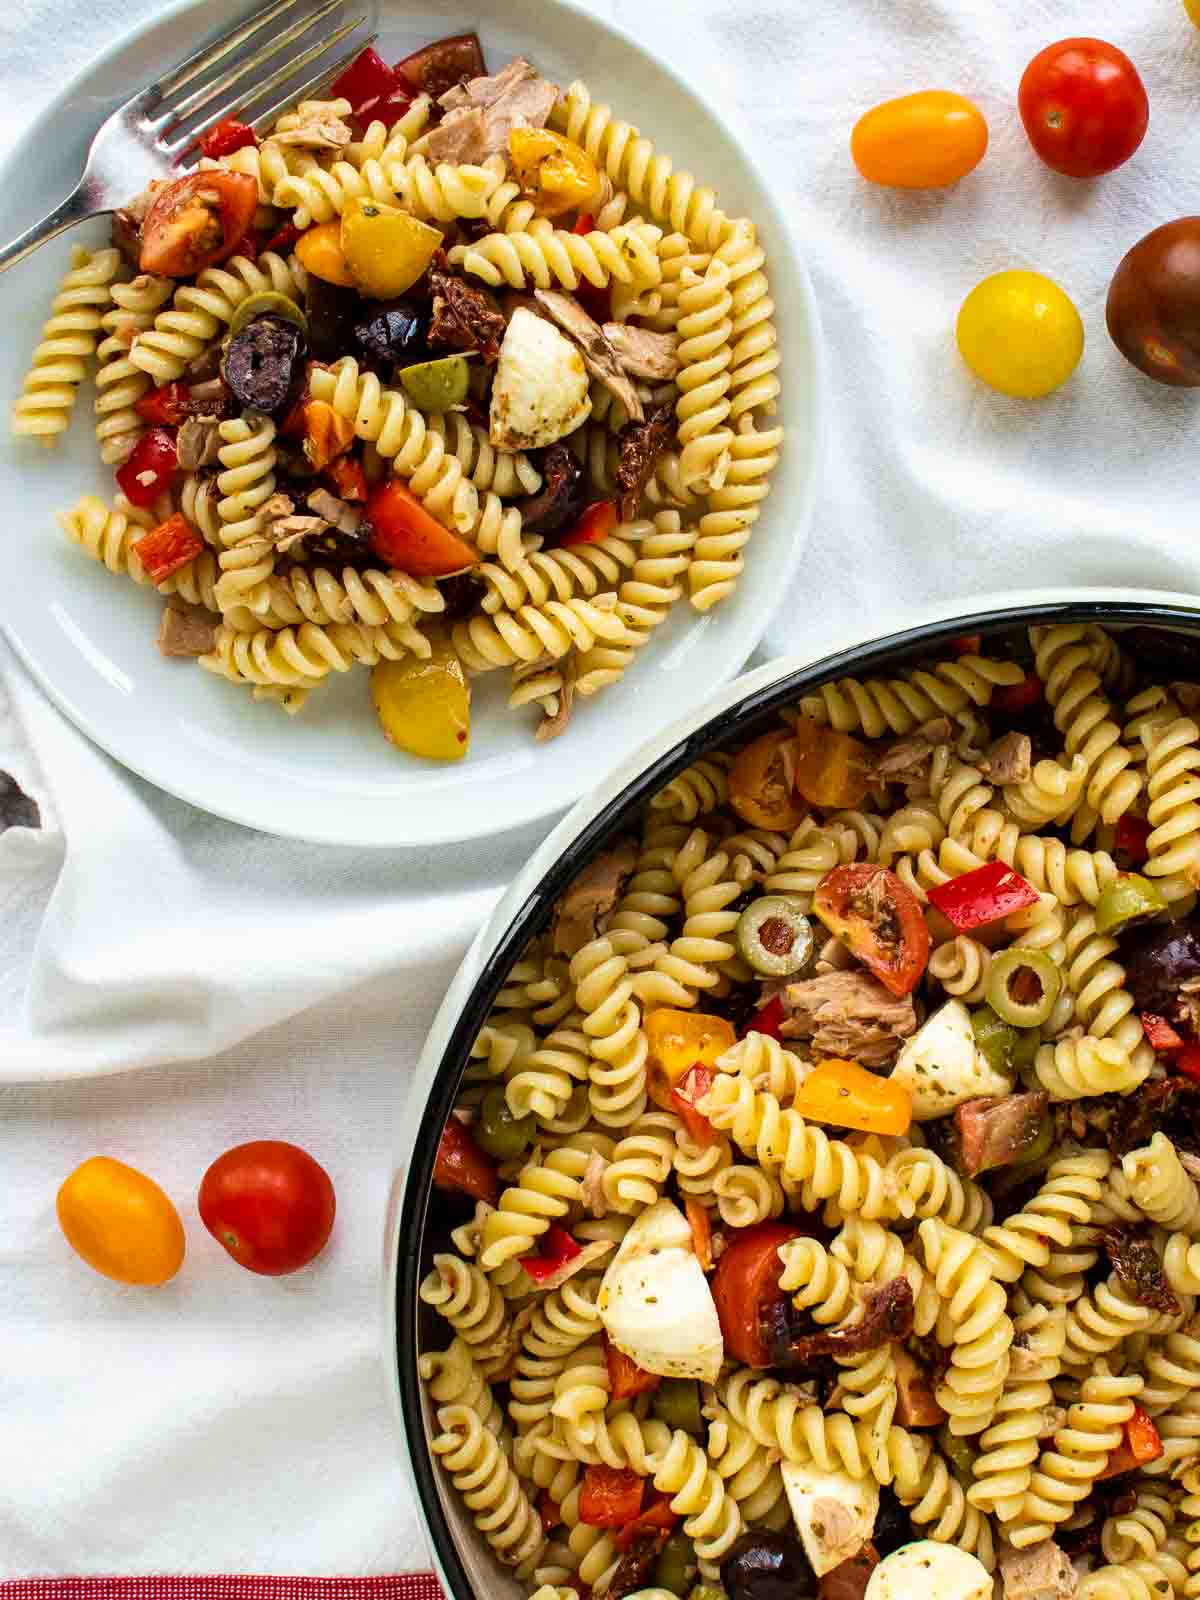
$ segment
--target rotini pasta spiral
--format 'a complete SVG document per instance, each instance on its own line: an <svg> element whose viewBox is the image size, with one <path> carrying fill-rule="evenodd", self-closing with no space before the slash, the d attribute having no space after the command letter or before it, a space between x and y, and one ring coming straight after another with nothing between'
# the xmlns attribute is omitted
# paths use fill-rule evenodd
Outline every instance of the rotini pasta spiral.
<svg viewBox="0 0 1200 1600"><path fill-rule="evenodd" d="M435 1405L455 1404L471 1408L488 1431L497 1435L502 1432L504 1421L503 1413L489 1385L464 1341L456 1337L445 1351L423 1353L418 1359L418 1370Z"/></svg>
<svg viewBox="0 0 1200 1600"><path fill-rule="evenodd" d="M685 769L667 783L650 801L652 810L666 812L684 823L690 823L703 814L717 810L728 800L728 773L731 761L726 757L716 755L702 758Z"/></svg>
<svg viewBox="0 0 1200 1600"><path fill-rule="evenodd" d="M151 386L150 377L135 366L129 357L133 338L153 325L155 314L175 290L172 280L143 273L129 283L113 282L109 288L113 307L102 315L100 324L106 335L96 351L98 363L94 409L97 420L95 430L101 461L112 466L125 462L146 425L134 406Z"/></svg>
<svg viewBox="0 0 1200 1600"><path fill-rule="evenodd" d="M242 634L225 625L218 629L214 650L199 660L206 669L233 682L260 687L311 688L332 672L346 672L357 663L370 666L382 659L397 660L410 653L422 658L430 653L429 642L410 625L390 623L374 628L359 624L338 624L323 628L308 622L297 628L263 629Z"/></svg>
<svg viewBox="0 0 1200 1600"><path fill-rule="evenodd" d="M251 295L274 291L295 299L303 299L303 268L268 251L255 262L239 254L220 266L204 268L194 283L178 286L172 304L158 313L151 328L136 335L130 350L129 361L159 385L178 379L230 321L237 307Z"/></svg>
<svg viewBox="0 0 1200 1600"><path fill-rule="evenodd" d="M726 1490L724 1479L709 1461L704 1450L683 1429L676 1429L668 1446L656 1457L653 1481L657 1491L671 1495L670 1509L684 1519L684 1532L693 1540L697 1556L702 1561L718 1561L736 1540L742 1529L742 1517L736 1500Z"/></svg>
<svg viewBox="0 0 1200 1600"><path fill-rule="evenodd" d="M722 483L710 489L706 508L697 525L695 546L687 575L692 608L703 613L730 596L744 566L743 551L767 493L767 480L776 463L783 433L781 428L758 428L748 416L742 416L727 445L728 459L722 470Z"/></svg>
<svg viewBox="0 0 1200 1600"><path fill-rule="evenodd" d="M936 1392L939 1403L948 1414L950 1431L956 1435L982 1432L992 1423L1008 1373L1014 1325L1007 1313L1005 1291L995 1280L990 1252L980 1241L936 1218L922 1220L918 1230L926 1268L931 1272L944 1304L938 1330L939 1340L951 1348L951 1365Z"/></svg>
<svg viewBox="0 0 1200 1600"><path fill-rule="evenodd" d="M897 1151L887 1162L888 1182L895 1192L897 1212L903 1218L939 1218L951 1226L973 1234L992 1221L992 1204L990 1196L972 1180L962 1178L933 1151L922 1148Z"/></svg>
<svg viewBox="0 0 1200 1600"><path fill-rule="evenodd" d="M661 280L661 268L654 248L640 228L623 223L608 233L595 230L585 236L554 228L549 222L531 221L527 230L510 233L492 233L473 243L454 246L449 253L450 263L495 288L503 284L519 290L529 285L546 290L556 285L573 292L582 280L602 288L612 281L647 287Z"/></svg>
<svg viewBox="0 0 1200 1600"><path fill-rule="evenodd" d="M681 474L685 485L714 491L724 484L733 434L726 424L730 409L728 397L732 325L729 265L717 254L701 277L685 282L679 294L678 399L676 404Z"/></svg>
<svg viewBox="0 0 1200 1600"><path fill-rule="evenodd" d="M433 1257L433 1270L421 1284L420 1297L443 1317L470 1349L484 1376L489 1377L506 1365L510 1355L509 1318L504 1299L477 1266L448 1252Z"/></svg>
<svg viewBox="0 0 1200 1600"><path fill-rule="evenodd" d="M1147 818L1152 830L1146 842L1148 857L1144 870L1150 878L1181 877L1194 886L1200 879L1200 776L1200 728L1189 718L1179 718L1156 733L1150 740L1147 761Z"/></svg>
<svg viewBox="0 0 1200 1600"><path fill-rule="evenodd" d="M1128 1093L1145 1080L1149 1069L1149 1062L1135 1065L1128 1053L1115 1039L1084 1036L1041 1045L1035 1058L1035 1070L1038 1081L1054 1101L1067 1101L1105 1093Z"/></svg>
<svg viewBox="0 0 1200 1600"><path fill-rule="evenodd" d="M1072 1156L1066 1156L1052 1163L1037 1194L1019 1211L1009 1216L1004 1223L983 1227L981 1238L992 1254L994 1276L1002 1282L1016 1282L1028 1267L1044 1268L1055 1246L1069 1248L1074 1236L1072 1228L1089 1224L1094 1204L1099 1201L1110 1158L1103 1152L1087 1152Z"/></svg>
<svg viewBox="0 0 1200 1600"><path fill-rule="evenodd" d="M1051 1383L1059 1373L1066 1329L1066 1313L1064 1307L1029 1306L1014 1319L1013 1358L993 1423L980 1435L980 1452L975 1465L975 1481L966 1493L971 1505L993 1514L1008 1525L1021 1515L1039 1452L1039 1439L1047 1409L1055 1401ZM1019 1546L1024 1542L1019 1528L1012 1531L1012 1542Z"/></svg>
<svg viewBox="0 0 1200 1600"><path fill-rule="evenodd" d="M1123 1157L1122 1164L1132 1200L1145 1214L1162 1227L1195 1235L1200 1229L1200 1190L1183 1167L1173 1144L1162 1132L1156 1132L1147 1146L1131 1151Z"/></svg>
<svg viewBox="0 0 1200 1600"><path fill-rule="evenodd" d="M1104 1356L1131 1334L1149 1330L1155 1324L1156 1314L1135 1300L1121 1281L1112 1276L1074 1303L1069 1310L1063 1358L1064 1366L1090 1370L1100 1356Z"/></svg>
<svg viewBox="0 0 1200 1600"><path fill-rule="evenodd" d="M50 318L43 327L11 416L14 435L35 437L49 443L67 427L79 387L85 377L88 363L96 351L104 313L112 301L112 285L120 267L121 257L115 248L92 252L76 245L72 250L71 263L52 302Z"/></svg>
<svg viewBox="0 0 1200 1600"><path fill-rule="evenodd" d="M723 1481L727 1496L736 1503L744 1521L770 1528L787 1527L791 1517L778 1464L767 1449L720 1407L714 1407L716 1414L709 1424L707 1444L708 1457Z"/></svg>
<svg viewBox="0 0 1200 1600"><path fill-rule="evenodd" d="M482 1426L476 1411L467 1405L457 1404L440 1407L436 1416L440 1432L429 1442L432 1453L440 1460L498 1559L521 1572L532 1569L546 1542L541 1521L495 1437Z"/></svg>
<svg viewBox="0 0 1200 1600"><path fill-rule="evenodd" d="M545 1154L540 1163L526 1166L515 1183L505 1189L495 1210L486 1218L481 1234L479 1265L486 1271L502 1267L520 1256L529 1254L542 1233L582 1198L580 1185L593 1150L610 1160L614 1144L600 1135L572 1135L562 1146Z"/></svg>
<svg viewBox="0 0 1200 1600"><path fill-rule="evenodd" d="M244 603L254 610L264 626L289 627L308 621L319 626L343 622L359 622L371 626L408 622L418 617L435 616L444 611L445 601L437 586L414 578L398 570L358 569L347 567L338 572L322 567L296 567L285 575L274 575L244 595Z"/></svg>
<svg viewBox="0 0 1200 1600"><path fill-rule="evenodd" d="M1065 1423L1056 1431L1050 1446L1039 1456L1017 1519L1008 1534L1014 1543L1024 1547L1053 1536L1057 1524L1067 1521L1089 1493L1122 1436L1123 1425L1132 1414L1136 1396L1141 1392L1142 1380L1137 1376L1114 1377L1102 1360L1082 1383L1079 1401L1069 1407Z"/></svg>
<svg viewBox="0 0 1200 1600"><path fill-rule="evenodd" d="M602 1186L606 1202L614 1211L632 1214L657 1202L673 1168L677 1135L682 1125L674 1114L662 1111L650 1111L638 1118L615 1146L611 1160L603 1173Z"/></svg>
<svg viewBox="0 0 1200 1600"><path fill-rule="evenodd" d="M910 733L922 723L941 715L955 717L970 706L986 707L995 688L1020 682L1025 675L1015 663L989 660L978 656L964 656L915 671L903 678L861 682L850 678L823 685L815 694L801 698L800 711L806 716L844 732L861 733L870 738L880 738L889 732L899 735Z"/></svg>
<svg viewBox="0 0 1200 1600"><path fill-rule="evenodd" d="M928 969L930 976L938 980L947 994L963 999L967 1004L978 1004L985 998L991 962L991 954L987 946L965 935L959 935L938 945L931 953Z"/></svg>

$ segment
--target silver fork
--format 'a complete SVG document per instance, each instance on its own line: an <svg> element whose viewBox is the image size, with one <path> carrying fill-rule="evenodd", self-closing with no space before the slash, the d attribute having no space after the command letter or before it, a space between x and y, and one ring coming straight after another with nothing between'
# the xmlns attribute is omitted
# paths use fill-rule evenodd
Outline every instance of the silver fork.
<svg viewBox="0 0 1200 1600"><path fill-rule="evenodd" d="M331 61L329 54L371 20L372 0L274 0L247 20L200 49L113 111L95 134L79 185L64 202L0 250L0 273L46 242L84 218L107 214L137 195L151 180L178 177L199 154L199 143L205 132L236 111L259 131L284 109L333 77L377 36L364 32ZM349 10L361 13L340 19L335 14Z"/></svg>

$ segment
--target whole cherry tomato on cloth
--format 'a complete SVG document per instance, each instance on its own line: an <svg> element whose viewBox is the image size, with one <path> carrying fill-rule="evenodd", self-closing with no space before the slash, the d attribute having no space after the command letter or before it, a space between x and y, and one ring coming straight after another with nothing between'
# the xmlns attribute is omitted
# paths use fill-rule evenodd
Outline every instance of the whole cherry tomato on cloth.
<svg viewBox="0 0 1200 1600"><path fill-rule="evenodd" d="M56 1199L57 1219L69 1244L93 1270L120 1283L148 1286L163 1284L176 1274L185 1256L185 1235L178 1211L161 1188L144 1174L114 1158L99 1155L84 1162L63 1182Z"/></svg>
<svg viewBox="0 0 1200 1600"><path fill-rule="evenodd" d="M1120 49L1102 40L1084 37L1063 40L1046 47L1028 63L1019 88L1019 110L1031 143L1044 164L1069 177L1094 178L1115 169L1129 159L1141 144L1148 126L1149 108L1146 91L1134 64Z"/></svg>
<svg viewBox="0 0 1200 1600"><path fill-rule="evenodd" d="M335 1216L335 1194L329 1175L305 1150L284 1141L263 1141L244 1143L224 1153L208 1169L200 1185L198 1208L205 1226L238 1264L257 1274L275 1276L294 1272L315 1258L328 1242Z"/></svg>
<svg viewBox="0 0 1200 1600"><path fill-rule="evenodd" d="M1048 278L1030 271L1005 271L986 278L964 299L956 325L957 344L965 362L980 379L1001 393L1022 398L1040 398L1061 386L1073 372L1083 354L1084 328L1076 308L1067 295Z"/></svg>
<svg viewBox="0 0 1200 1600"><path fill-rule="evenodd" d="M980 110L967 98L949 91L931 90L892 99L868 111L856 124L851 137L851 156L863 177L878 185L914 189L940 188L958 182L978 165L987 149L989 128Z"/></svg>
<svg viewBox="0 0 1200 1600"><path fill-rule="evenodd" d="M1193 387L1200 385L1200 216L1183 217L1154 229L1130 249L1117 268L1109 288L1106 316L1109 333L1120 352L1145 375L1168 386Z"/></svg>

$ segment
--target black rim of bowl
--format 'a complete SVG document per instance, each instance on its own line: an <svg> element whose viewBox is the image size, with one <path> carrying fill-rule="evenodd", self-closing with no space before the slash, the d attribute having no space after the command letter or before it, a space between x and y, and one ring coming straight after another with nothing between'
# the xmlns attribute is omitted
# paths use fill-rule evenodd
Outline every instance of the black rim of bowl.
<svg viewBox="0 0 1200 1600"><path fill-rule="evenodd" d="M462 1563L439 1498L435 1466L428 1449L417 1360L417 1317L424 1234L437 1146L473 1042L510 968L550 915L554 902L581 869L658 790L694 761L734 738L739 744L773 721L778 711L825 682L845 676L864 677L964 633L988 635L1031 624L1081 622L1143 624L1200 630L1200 612L1179 606L1144 602L1066 601L1024 605L981 614L964 613L949 620L926 623L835 654L769 683L701 725L632 780L560 855L514 915L507 932L487 958L472 991L447 1040L414 1141L398 1224L399 1237L412 1243L396 1252L396 1350L389 1355L397 1362L401 1408L419 1497L433 1547L455 1600L474 1600L474 1589Z"/></svg>

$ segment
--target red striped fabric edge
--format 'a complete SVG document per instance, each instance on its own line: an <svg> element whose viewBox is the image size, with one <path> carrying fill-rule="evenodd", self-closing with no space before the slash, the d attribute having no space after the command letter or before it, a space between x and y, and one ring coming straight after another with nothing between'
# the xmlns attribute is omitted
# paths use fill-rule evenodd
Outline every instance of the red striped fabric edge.
<svg viewBox="0 0 1200 1600"><path fill-rule="evenodd" d="M0 1600L445 1600L439 1581L433 1572L360 1577L319 1577L240 1574L181 1576L163 1575L125 1576L49 1577L0 1580Z"/></svg>

